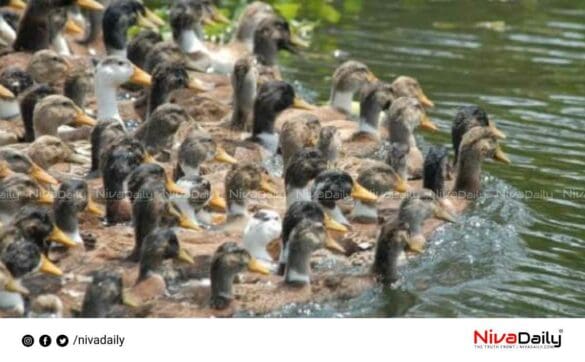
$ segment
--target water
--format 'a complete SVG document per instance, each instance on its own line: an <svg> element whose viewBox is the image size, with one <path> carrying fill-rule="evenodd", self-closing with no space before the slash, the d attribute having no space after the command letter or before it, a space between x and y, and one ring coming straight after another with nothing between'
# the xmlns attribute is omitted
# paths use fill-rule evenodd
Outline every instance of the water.
<svg viewBox="0 0 585 362"><path fill-rule="evenodd" d="M320 305L291 306L273 315L278 316L430 316L438 317L471 316L491 317L500 316L585 316L585 3L580 0L550 0L486 1L458 0L430 1L344 0L331 3L342 14L337 24L321 23L314 35L311 48L302 57L282 55L285 77L315 101L326 101L329 95L330 76L340 60L334 57L335 51L347 52L351 58L366 62L379 78L390 81L398 75L414 75L437 106L429 114L442 130L434 135L424 134L424 142L450 146L450 126L456 110L461 105L473 103L484 107L508 137L503 146L514 163L509 166L492 163L484 164L483 196L462 217L459 224L440 228L434 235L427 252L418 260L402 268L403 284L392 290L372 290L353 300ZM300 17L315 19L315 8L327 2L301 1Z"/></svg>

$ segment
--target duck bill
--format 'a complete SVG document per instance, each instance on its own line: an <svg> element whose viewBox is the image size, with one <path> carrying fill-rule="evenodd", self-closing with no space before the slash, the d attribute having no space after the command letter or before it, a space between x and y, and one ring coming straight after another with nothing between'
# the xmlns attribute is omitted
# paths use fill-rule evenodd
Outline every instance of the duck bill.
<svg viewBox="0 0 585 362"><path fill-rule="evenodd" d="M418 95L418 97L417 97L420 103L426 108L433 108L434 106L434 102L433 102L421 91Z"/></svg>
<svg viewBox="0 0 585 362"><path fill-rule="evenodd" d="M432 122L428 116L426 114L422 116L420 124L421 128L427 130L433 131L437 131L438 129L438 127Z"/></svg>
<svg viewBox="0 0 585 362"><path fill-rule="evenodd" d="M325 247L331 250L339 252L343 254L347 253L346 252L345 248L342 246L329 235L328 234L325 243Z"/></svg>
<svg viewBox="0 0 585 362"><path fill-rule="evenodd" d="M60 229L56 226L54 226L52 231L50 235L48 236L48 240L50 240L57 243L62 245L68 248L73 248L77 246L77 244L68 236Z"/></svg>
<svg viewBox="0 0 585 362"><path fill-rule="evenodd" d="M166 190L170 193L174 194L185 195L188 193L182 188L175 183L171 178L167 176L165 183Z"/></svg>
<svg viewBox="0 0 585 362"><path fill-rule="evenodd" d="M42 204L52 205L54 202L54 197L51 192L45 191L43 190L40 195L38 199L38 202Z"/></svg>
<svg viewBox="0 0 585 362"><path fill-rule="evenodd" d="M251 258L250 262L248 264L248 270L251 272L260 273L258 274L268 275L270 274L270 270L262 263L255 258Z"/></svg>
<svg viewBox="0 0 585 362"><path fill-rule="evenodd" d="M103 217L105 216L105 212L101 206L99 205L90 197L88 200L88 203L86 209L89 213L93 214L99 217Z"/></svg>
<svg viewBox="0 0 585 362"><path fill-rule="evenodd" d="M209 202L209 205L213 208L221 211L224 212L227 210L227 204L225 199L220 196L216 193L213 193Z"/></svg>
<svg viewBox="0 0 585 362"><path fill-rule="evenodd" d="M220 162L231 164L236 164L238 163L237 159L236 159L228 154L223 148L219 147L217 147L216 153L214 159L215 161Z"/></svg>
<svg viewBox="0 0 585 362"><path fill-rule="evenodd" d="M6 165L8 164L0 164L0 179L1 179L14 175L14 172Z"/></svg>
<svg viewBox="0 0 585 362"><path fill-rule="evenodd" d="M44 255L41 255L41 264L40 271L43 273L55 276L61 276L64 274L63 273L60 268L59 268L53 263Z"/></svg>
<svg viewBox="0 0 585 362"><path fill-rule="evenodd" d="M264 192L268 193L272 195L277 195L278 193L274 186L271 183L267 178L265 178L261 180L260 186L260 190Z"/></svg>
<svg viewBox="0 0 585 362"><path fill-rule="evenodd" d="M503 151L499 145L498 145L494 154L493 159L499 162L506 164L511 164L511 160L508 157Z"/></svg>
<svg viewBox="0 0 585 362"><path fill-rule="evenodd" d="M202 230L200 226L194 221L187 217L183 214L181 212L179 219L179 227L190 230L196 231L200 231Z"/></svg>
<svg viewBox="0 0 585 362"><path fill-rule="evenodd" d="M20 0L10 0L8 6L13 9L18 10L22 10L26 8L26 4L24 1Z"/></svg>
<svg viewBox="0 0 585 362"><path fill-rule="evenodd" d="M104 10L104 6L98 2L94 0L77 0L76 2L79 7L90 10L94 10L99 11Z"/></svg>
<svg viewBox="0 0 585 362"><path fill-rule="evenodd" d="M376 202L378 199L377 195L369 191L357 182L355 182L352 191L351 196L355 199L361 201L372 203L372 202Z"/></svg>
<svg viewBox="0 0 585 362"><path fill-rule="evenodd" d="M214 22L227 25L231 24L231 21L224 15L214 6L211 6L210 11L211 9L211 17Z"/></svg>
<svg viewBox="0 0 585 362"><path fill-rule="evenodd" d="M137 20L137 25L143 28L157 31L158 30L158 26L151 21L148 17L140 15L138 15Z"/></svg>
<svg viewBox="0 0 585 362"><path fill-rule="evenodd" d="M348 228L344 225L338 222L325 213L324 224L327 229L333 231L344 233L348 232Z"/></svg>
<svg viewBox="0 0 585 362"><path fill-rule="evenodd" d="M394 190L397 192L402 193L406 193L408 190L409 186L406 180L405 181L402 177L398 176L396 182L394 186Z"/></svg>
<svg viewBox="0 0 585 362"><path fill-rule="evenodd" d="M205 83L197 79L191 79L186 87L196 92L205 92L209 91L213 89L213 85Z"/></svg>
<svg viewBox="0 0 585 362"><path fill-rule="evenodd" d="M192 264L191 265L195 263L193 258L185 249L181 248L179 251L176 259L181 262L188 264Z"/></svg>
<svg viewBox="0 0 585 362"><path fill-rule="evenodd" d="M150 74L149 74L143 70L135 66L134 65L133 72L133 73L129 81L138 85L147 86L151 86L152 82L152 78Z"/></svg>
<svg viewBox="0 0 585 362"><path fill-rule="evenodd" d="M372 71L368 70L366 76L367 81L370 83L374 83L379 81L379 80Z"/></svg>
<svg viewBox="0 0 585 362"><path fill-rule="evenodd" d="M29 294L29 290L23 286L22 287L21 283L11 278L4 287L6 291L16 293L23 295L27 295Z"/></svg>
<svg viewBox="0 0 585 362"><path fill-rule="evenodd" d="M80 111L76 116L75 120L74 121L74 125L79 126L87 126L94 127L97 125L97 121L87 115L82 111Z"/></svg>
<svg viewBox="0 0 585 362"><path fill-rule="evenodd" d="M292 107L295 108L305 110L315 110L317 107L311 104L300 98L296 97L295 98Z"/></svg>
<svg viewBox="0 0 585 362"><path fill-rule="evenodd" d="M0 85L0 97L4 98L5 99L14 99L15 97L15 95L7 88L2 85Z"/></svg>
<svg viewBox="0 0 585 362"><path fill-rule="evenodd" d="M290 43L294 46L298 48L305 49L309 48L310 44L306 41L302 39L297 35L296 34L292 34L290 39Z"/></svg>
<svg viewBox="0 0 585 362"><path fill-rule="evenodd" d="M165 21L161 18L154 12L151 10L147 8L145 8L145 14L149 21L159 27L161 27L165 25Z"/></svg>
<svg viewBox="0 0 585 362"><path fill-rule="evenodd" d="M457 223L456 217L450 212L443 207L439 207L435 210L434 217L436 218L445 221L453 223Z"/></svg>
<svg viewBox="0 0 585 362"><path fill-rule="evenodd" d="M217 24L214 20L208 17L204 17L202 20L202 23L206 26L213 26Z"/></svg>
<svg viewBox="0 0 585 362"><path fill-rule="evenodd" d="M67 20L66 24L65 25L65 29L66 33L74 35L84 34L84 30L82 27L72 20Z"/></svg>
<svg viewBox="0 0 585 362"><path fill-rule="evenodd" d="M33 165L30 172L30 176L39 182L47 184L56 185L58 184L58 181L39 166L35 164L33 164Z"/></svg>
<svg viewBox="0 0 585 362"><path fill-rule="evenodd" d="M503 140L507 138L507 136L493 124L492 125L491 121L489 127L491 132L494 136L495 138L499 140Z"/></svg>
<svg viewBox="0 0 585 362"><path fill-rule="evenodd" d="M132 298L127 292L123 292L122 295L122 304L131 308L137 308L139 305L139 303Z"/></svg>
<svg viewBox="0 0 585 362"><path fill-rule="evenodd" d="M150 153L146 152L145 153L144 157L143 162L149 164L157 163L153 156Z"/></svg>

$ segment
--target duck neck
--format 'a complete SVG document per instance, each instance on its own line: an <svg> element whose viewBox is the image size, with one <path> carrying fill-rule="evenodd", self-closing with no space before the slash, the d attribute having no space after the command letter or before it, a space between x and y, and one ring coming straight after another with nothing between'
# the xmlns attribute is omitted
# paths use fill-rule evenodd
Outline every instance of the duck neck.
<svg viewBox="0 0 585 362"><path fill-rule="evenodd" d="M377 221L378 217L377 209L375 204L366 203L361 201L356 201L354 207L352 211L352 217L360 220Z"/></svg>
<svg viewBox="0 0 585 362"><path fill-rule="evenodd" d="M79 231L79 227L77 211L75 205L67 200L58 200L54 205L55 222L58 227L68 236L73 239L76 243L80 244L84 242L83 241L80 236Z"/></svg>
<svg viewBox="0 0 585 362"><path fill-rule="evenodd" d="M279 142L278 134L274 130L274 125L276 117L276 112L265 107L260 106L256 103L254 110L253 135L261 145L272 153L276 153Z"/></svg>
<svg viewBox="0 0 585 362"><path fill-rule="evenodd" d="M478 152L472 150L470 151L460 152L459 158L457 164L457 173L454 191L458 192L477 193L480 191L481 177L481 158Z"/></svg>
<svg viewBox="0 0 585 362"><path fill-rule="evenodd" d="M288 253L285 272L285 282L289 284L305 285L310 283L310 274L311 270L310 263L311 252L294 246L295 241L287 243Z"/></svg>
<svg viewBox="0 0 585 362"><path fill-rule="evenodd" d="M0 119L4 119L6 120L14 118L20 115L20 110L19 105L17 100L14 100L0 99Z"/></svg>
<svg viewBox="0 0 585 362"><path fill-rule="evenodd" d="M114 119L122 121L122 119L119 112L116 95L116 91L117 87L113 85L101 76L97 75L95 81L95 90L97 105L97 116L98 120Z"/></svg>
<svg viewBox="0 0 585 362"><path fill-rule="evenodd" d="M359 130L366 133L376 135L378 134L378 123L382 109L375 101L374 97L366 97L365 100L360 103L360 115Z"/></svg>
<svg viewBox="0 0 585 362"><path fill-rule="evenodd" d="M204 42L200 38L197 32L193 29L182 29L178 34L176 41L179 46L184 53L197 53L199 52L208 53L208 49Z"/></svg>
<svg viewBox="0 0 585 362"><path fill-rule="evenodd" d="M241 79L232 78L232 83L235 90L233 94L233 111L231 121L231 127L235 129L242 130L248 129L252 123L254 115L254 104L257 92L257 81L251 70ZM232 77L236 76L234 73Z"/></svg>
<svg viewBox="0 0 585 362"><path fill-rule="evenodd" d="M373 273L385 284L391 284L395 282L399 279L397 267L399 258L403 253L404 245L402 242L397 242L392 238L396 237L392 232L388 233L387 230L388 225L383 227L380 233L376 246L373 267Z"/></svg>
<svg viewBox="0 0 585 362"><path fill-rule="evenodd" d="M417 148L416 141L414 136L413 131L406 122L399 118L390 119L390 142L404 145L408 145L411 150Z"/></svg>
<svg viewBox="0 0 585 362"><path fill-rule="evenodd" d="M211 293L210 304L213 309L223 309L227 308L233 299L233 281L235 274L229 271L225 271L220 262L221 261L217 261L211 265Z"/></svg>
<svg viewBox="0 0 585 362"><path fill-rule="evenodd" d="M68 44L67 41L64 36L60 33L54 37L54 38L52 42L53 47L54 47L58 54L65 56L70 56L71 52Z"/></svg>
<svg viewBox="0 0 585 362"><path fill-rule="evenodd" d="M277 44L269 38L265 38L261 36L255 36L254 45L254 54L257 58L260 64L267 66L273 66L277 65L277 61L278 49Z"/></svg>
<svg viewBox="0 0 585 362"><path fill-rule="evenodd" d="M352 103L353 99L353 92L349 91L344 91L336 90L334 87L331 92L331 96L330 103L331 107L339 110L347 114L351 114Z"/></svg>

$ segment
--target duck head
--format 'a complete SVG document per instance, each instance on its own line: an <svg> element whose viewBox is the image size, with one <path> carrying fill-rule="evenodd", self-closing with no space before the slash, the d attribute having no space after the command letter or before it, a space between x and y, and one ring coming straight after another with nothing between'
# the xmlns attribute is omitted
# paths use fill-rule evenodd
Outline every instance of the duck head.
<svg viewBox="0 0 585 362"><path fill-rule="evenodd" d="M0 159L3 159L7 164L11 171L18 173L26 174L33 178L40 183L55 185L59 183L56 179L35 163L31 159L28 155L20 151L7 147L3 148L0 148Z"/></svg>
<svg viewBox="0 0 585 362"><path fill-rule="evenodd" d="M414 138L414 130L419 126L424 129L433 130L433 131L438 129L430 120L426 114L424 109L420 102L414 98L402 97L393 101L388 111L390 141L403 144L408 144L412 148L416 148L416 142Z"/></svg>
<svg viewBox="0 0 585 362"><path fill-rule="evenodd" d="M212 258L210 271L211 287L210 307L214 309L224 309L228 307L233 299L233 283L234 279L237 274L247 270L267 275L271 272L248 253L249 252L234 242L226 242L217 249Z"/></svg>
<svg viewBox="0 0 585 362"><path fill-rule="evenodd" d="M86 157L79 154L74 151L73 148L57 137L45 135L37 138L34 142L30 144L27 151L27 154L40 168L47 169L59 163L68 163L85 164L88 160Z"/></svg>
<svg viewBox="0 0 585 362"><path fill-rule="evenodd" d="M277 15L271 15L260 20L254 32L254 47L253 52L260 63L265 66L275 66L277 63L277 55L279 50L286 50L293 53L298 53L298 46L301 46L299 39L293 36L290 29L289 24L285 19Z"/></svg>
<svg viewBox="0 0 585 362"><path fill-rule="evenodd" d="M0 221L4 223L11 220L16 210L33 203L52 205L54 198L52 194L41 187L38 183L28 176L20 173L16 173L7 177L0 181L0 193L4 195L10 195L9 199L3 201L0 206Z"/></svg>
<svg viewBox="0 0 585 362"><path fill-rule="evenodd" d="M235 33L234 34L234 40L245 44L249 52L253 52L254 42L254 35L259 23L264 19L277 15L271 5L261 1L254 1L246 6L239 18Z"/></svg>
<svg viewBox="0 0 585 362"><path fill-rule="evenodd" d="M68 75L65 81L64 88L64 95L74 101L77 106L83 109L85 106L86 96L93 91L94 77L94 71L93 67L88 69L80 69Z"/></svg>
<svg viewBox="0 0 585 362"><path fill-rule="evenodd" d="M321 129L321 123L316 115L307 112L288 120L282 125L280 135L280 149L282 154L284 167L285 169L293 155L300 150L307 147L316 147L319 137L319 133Z"/></svg>
<svg viewBox="0 0 585 362"><path fill-rule="evenodd" d="M351 196L356 201L360 201L368 203L375 203L379 197L369 191L357 182L355 182L349 174L343 171L337 170L330 170L321 173L314 180L311 192L313 201L317 201L323 208L326 214L331 217L334 221L347 227L351 227L350 223L346 218L337 204L338 201Z"/></svg>
<svg viewBox="0 0 585 362"><path fill-rule="evenodd" d="M400 76L396 78L391 87L394 98L407 97L416 98L420 102L422 106L426 108L430 108L434 107L434 103L424 94L422 88L417 80L411 77L405 76Z"/></svg>
<svg viewBox="0 0 585 362"><path fill-rule="evenodd" d="M425 157L423 169L423 187L432 191L439 197L445 197L445 182L449 179L451 172L451 165L448 156L448 150L444 147L436 146L432 146Z"/></svg>
<svg viewBox="0 0 585 362"><path fill-rule="evenodd" d="M202 21L204 13L204 9L202 1L184 0L178 0L173 3L170 9L169 14L170 23L172 31L173 39L183 52L188 54L202 51L206 52L207 49L202 39L203 33Z"/></svg>
<svg viewBox="0 0 585 362"><path fill-rule="evenodd" d="M393 99L392 87L388 84L380 82L366 84L361 92L360 107L360 116L359 131L378 136L378 123L381 113L389 109Z"/></svg>
<svg viewBox="0 0 585 362"><path fill-rule="evenodd" d="M14 277L15 278L20 278L31 273L39 271L46 274L60 277L64 273L42 253L40 248L35 244L29 241L19 240L8 245L2 254L2 261Z"/></svg>
<svg viewBox="0 0 585 362"><path fill-rule="evenodd" d="M313 148L309 148L299 150L292 156L287 165L284 175L286 194L287 207L297 201L311 201L311 193L309 183L327 169L327 162L323 157L322 153L318 150Z"/></svg>
<svg viewBox="0 0 585 362"><path fill-rule="evenodd" d="M173 140L176 133L182 125L192 124L193 120L183 107L179 105L170 103L164 103L155 109L146 122L141 124L134 134L145 146L149 153L154 156L165 153L168 157L172 147Z"/></svg>
<svg viewBox="0 0 585 362"><path fill-rule="evenodd" d="M374 262L372 267L372 271L376 279L384 285L390 285L399 280L398 269L397 270L399 258L404 252L406 246L408 245L409 237L408 225L402 222L395 220L386 223L382 226L376 243Z"/></svg>
<svg viewBox="0 0 585 362"><path fill-rule="evenodd" d="M197 130L192 130L184 140L179 147L177 165L178 167L176 179L183 175L192 176L199 175L199 168L202 163L212 161L232 164L236 164L237 160L231 156L220 146L215 142L210 134L206 132Z"/></svg>
<svg viewBox="0 0 585 362"><path fill-rule="evenodd" d="M138 282L162 272L164 261L170 259L190 264L194 263L193 259L185 249L181 248L179 241L174 231L170 229L161 228L153 231L145 238L141 248L139 273Z"/></svg>
<svg viewBox="0 0 585 362"><path fill-rule="evenodd" d="M154 30L144 29L139 32L128 44L127 49L127 57L131 62L137 66L142 69L146 69L145 62L146 64L146 57L149 52L157 43L161 43L163 40L162 35Z"/></svg>
<svg viewBox="0 0 585 362"><path fill-rule="evenodd" d="M276 190L270 177L265 169L261 166L257 164L249 164L238 164L233 166L226 176L225 181L225 192L227 200L228 216L247 216L247 200L250 196L250 193L254 191L262 191L276 196Z"/></svg>
<svg viewBox="0 0 585 362"><path fill-rule="evenodd" d="M254 213L254 214L250 219L244 230L244 234L242 242L242 246L249 252L251 256L257 259L268 266L272 264L272 258L267 251L268 244L275 240L279 239L282 231L282 221L280 215L275 211L266 209L262 209Z"/></svg>
<svg viewBox="0 0 585 362"><path fill-rule="evenodd" d="M290 285L302 286L310 283L310 274L311 270L310 263L310 259L313 252L324 246L328 237L325 226L323 223L313 221L309 219L303 219L296 225L289 235L287 245L287 257L285 273L285 282Z"/></svg>
<svg viewBox="0 0 585 362"><path fill-rule="evenodd" d="M293 87L288 83L281 81L271 81L261 85L259 89L257 97L254 104L253 139L271 152L275 153L279 144L278 135L274 130L274 125L277 115L287 108L291 107L295 102L295 93Z"/></svg>
<svg viewBox="0 0 585 362"><path fill-rule="evenodd" d="M393 168L385 164L379 164L361 170L356 181L367 190L376 195L380 196L388 192L393 191L403 193L408 190L408 185L405 179L401 177ZM364 223L378 223L378 215L376 206L376 202L359 201L357 200L352 213L353 219Z"/></svg>
<svg viewBox="0 0 585 362"><path fill-rule="evenodd" d="M84 244L79 231L79 227L78 214L84 211L91 213L100 217L104 217L104 212L101 207L96 204L90 197L87 183L82 180L68 180L60 185L53 207L56 225L71 239L78 245Z"/></svg>
<svg viewBox="0 0 585 362"><path fill-rule="evenodd" d="M145 6L140 2L136 0L125 0L111 3L106 9L103 15L102 25L103 31L103 38L106 49L108 55L115 55L126 58L127 33L129 28L136 25L153 30L158 30L158 25L152 22L147 16Z"/></svg>
<svg viewBox="0 0 585 362"><path fill-rule="evenodd" d="M39 85L34 85L29 89L23 93L20 102L20 110L21 118L23 122L25 131L25 142L31 142L35 141L34 125L33 118L36 105L40 100L49 95L57 94L57 91L51 86L44 84L37 84Z"/></svg>
<svg viewBox="0 0 585 362"><path fill-rule="evenodd" d="M508 164L511 162L498 143L502 138L502 134L490 127L474 127L464 135L459 148L459 155L456 167L456 178L454 191L466 193L466 197L474 198L480 190L481 166L482 161L486 158L491 158L497 161Z"/></svg>
<svg viewBox="0 0 585 362"><path fill-rule="evenodd" d="M33 80L30 74L18 68L10 67L0 73L0 119L10 119L20 115L20 113L17 96L33 85Z"/></svg>
<svg viewBox="0 0 585 362"><path fill-rule="evenodd" d="M472 105L462 107L458 110L453 122L452 129L451 128L452 141L455 154L454 164L456 164L458 159L459 149L462 139L466 132L475 127L488 127L492 129L492 133L496 134L498 138L505 139L506 137L504 133L497 129L495 123L490 120L485 110L478 106Z"/></svg>
<svg viewBox="0 0 585 362"><path fill-rule="evenodd" d="M211 215L204 209L208 206L221 211L225 212L227 208L226 201L215 192L212 192L211 183L203 177L195 175L188 175L180 178L177 183L182 189L186 190L186 195L172 195L171 200L177 207L183 215L187 217L193 222L197 224L212 225L214 221Z"/></svg>
<svg viewBox="0 0 585 362"><path fill-rule="evenodd" d="M186 194L187 191L179 187L166 173L162 166L156 163L144 163L135 168L130 174L127 179L127 184L130 200L133 201L143 185L150 181L162 182L165 186L165 190L169 193L182 194Z"/></svg>
<svg viewBox="0 0 585 362"><path fill-rule="evenodd" d="M35 243L41 250L43 254L47 254L52 241L68 248L75 247L76 245L72 238L61 230L59 226L54 224L48 209L41 207L30 205L21 209L15 216L13 221L10 225L22 239Z"/></svg>
<svg viewBox="0 0 585 362"><path fill-rule="evenodd" d="M83 301L80 316L86 318L94 318L107 317L113 308L117 306L123 306L136 307L136 305L125 293L121 274L111 271L97 271L93 274L91 283L88 286Z"/></svg>
<svg viewBox="0 0 585 362"><path fill-rule="evenodd" d="M408 226L409 237L408 246L412 251L423 252L426 240L423 234L423 225L426 220L430 218L434 218L450 222L456 222L456 218L446 208L437 196L431 190L423 189L421 191L410 194L401 202L398 218L400 222Z"/></svg>
<svg viewBox="0 0 585 362"><path fill-rule="evenodd" d="M28 65L26 70L32 77L36 83L44 83L53 84L66 77L67 73L71 70L71 65L68 60L64 57L51 50L46 49L35 52Z"/></svg>
<svg viewBox="0 0 585 362"><path fill-rule="evenodd" d="M365 84L375 82L378 80L365 64L353 60L349 60L340 65L335 71L333 75L332 82L330 102L331 106L347 114L351 114L351 105L354 94L360 90Z"/></svg>
<svg viewBox="0 0 585 362"><path fill-rule="evenodd" d="M70 99L64 96L58 95L51 95L42 99L36 106L33 115L34 132L36 137L44 135L58 136L58 128L65 125L94 127L97 123L94 119L90 117Z"/></svg>

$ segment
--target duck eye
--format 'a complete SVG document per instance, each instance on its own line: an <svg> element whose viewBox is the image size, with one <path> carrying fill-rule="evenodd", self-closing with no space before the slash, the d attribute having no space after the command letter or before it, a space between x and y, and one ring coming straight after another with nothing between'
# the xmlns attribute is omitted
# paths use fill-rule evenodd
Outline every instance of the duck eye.
<svg viewBox="0 0 585 362"><path fill-rule="evenodd" d="M118 66L122 66L125 64L121 61L119 61L118 64Z"/></svg>

